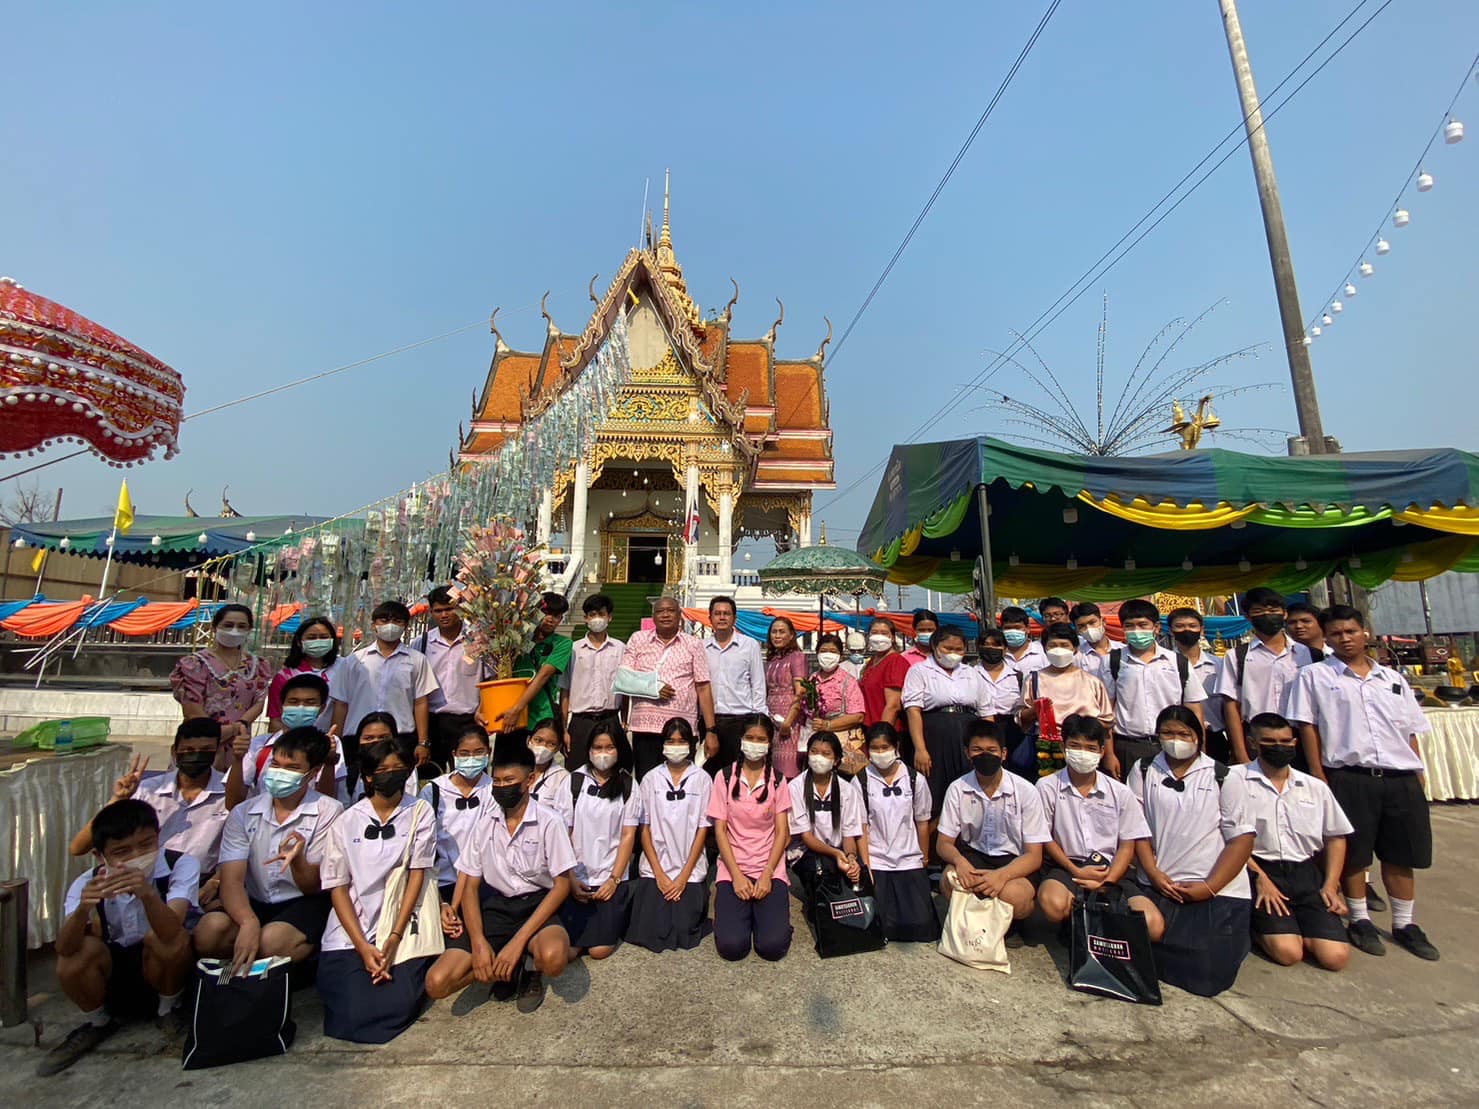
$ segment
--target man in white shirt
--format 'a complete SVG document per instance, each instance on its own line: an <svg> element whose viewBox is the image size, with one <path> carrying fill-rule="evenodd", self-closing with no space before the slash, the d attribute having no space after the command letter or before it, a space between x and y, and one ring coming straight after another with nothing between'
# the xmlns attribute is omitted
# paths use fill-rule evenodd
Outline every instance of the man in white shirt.
<svg viewBox="0 0 1479 1109"><path fill-rule="evenodd" d="M478 683L488 677L481 660L467 658L463 622L457 602L448 586L438 586L427 595L429 612L433 625L416 641L415 648L425 655L439 687L428 696L430 761L445 770L449 767L452 750L465 727L474 722L479 705Z"/></svg>
<svg viewBox="0 0 1479 1109"><path fill-rule="evenodd" d="M1002 610L999 621L1007 646L1006 663L1022 675L1047 668L1047 660L1040 642L1030 637L1030 620L1026 611L1020 607L1008 606Z"/></svg>
<svg viewBox="0 0 1479 1109"><path fill-rule="evenodd" d="M410 619L409 608L397 601L383 601L371 613L375 640L347 656L335 667L329 684L334 716L330 731L344 739L352 737L364 716L373 711L386 711L395 717L399 735L416 735L416 756L418 765L430 758L429 733L429 696L440 687L425 655L406 646L402 640ZM358 751L345 744L351 780L357 777Z"/></svg>
<svg viewBox="0 0 1479 1109"><path fill-rule="evenodd" d="M1155 738L1157 717L1164 708L1183 704L1205 725L1201 707L1207 696L1199 677L1191 673L1189 662L1156 641L1161 627L1159 611L1153 603L1138 598L1124 603L1119 612L1128 647L1111 651L1107 664L1110 692L1115 704L1115 724L1112 742L1103 760L1106 769L1128 783L1131 765L1147 756L1154 757L1161 749Z"/></svg>
<svg viewBox="0 0 1479 1109"><path fill-rule="evenodd" d="M1350 916L1349 936L1353 945L1367 954L1382 955L1386 951L1368 912L1365 872L1374 857L1381 861L1383 885L1391 899L1393 939L1421 959L1438 960L1439 952L1414 921L1415 870L1432 866L1432 834L1424 784L1425 769L1416 738L1432 728L1401 674L1374 662L1367 654L1369 634L1359 610L1338 604L1324 612L1322 630L1334 651L1334 657L1302 669L1287 693L1283 716L1298 723L1311 774L1326 781L1356 831L1349 838L1342 885Z"/></svg>
<svg viewBox="0 0 1479 1109"><path fill-rule="evenodd" d="M718 742L718 750L705 764L705 770L711 774L721 767L733 764L739 758L739 746L747 718L755 714L768 715L765 666L759 643L735 630L737 609L733 598L722 596L710 600L709 611L713 635L704 641L714 705L714 727L710 734Z"/></svg>
<svg viewBox="0 0 1479 1109"><path fill-rule="evenodd" d="M1100 607L1092 602L1079 602L1071 611L1071 620L1081 639L1076 662L1082 669L1099 677L1109 686L1108 659L1114 643L1108 637Z"/></svg>
<svg viewBox="0 0 1479 1109"><path fill-rule="evenodd" d="M1224 658L1222 669L1211 692L1222 705L1233 758L1241 764L1255 756L1244 739L1244 722L1259 714L1279 712L1283 708L1285 692L1302 667L1312 662L1311 650L1287 635L1284 597L1272 588L1259 587L1248 590L1243 601L1243 609L1252 627L1253 638L1237 647ZM1301 753L1294 764L1296 769L1308 770Z"/></svg>
<svg viewBox="0 0 1479 1109"><path fill-rule="evenodd" d="M574 768L584 765L587 759L589 737L597 727L617 722L620 696L612 690L626 644L607 633L615 602L606 594L593 594L581 604L588 634L573 643L571 665L560 677L561 714L567 721L567 766Z"/></svg>
<svg viewBox="0 0 1479 1109"><path fill-rule="evenodd" d="M1221 700L1213 693L1224 662L1202 647L1205 631L1204 617L1190 607L1180 607L1167 614L1167 623L1176 652L1186 658L1191 673L1201 684L1206 698L1201 704L1206 731L1205 752L1215 760L1229 765L1236 761L1228 742Z"/></svg>

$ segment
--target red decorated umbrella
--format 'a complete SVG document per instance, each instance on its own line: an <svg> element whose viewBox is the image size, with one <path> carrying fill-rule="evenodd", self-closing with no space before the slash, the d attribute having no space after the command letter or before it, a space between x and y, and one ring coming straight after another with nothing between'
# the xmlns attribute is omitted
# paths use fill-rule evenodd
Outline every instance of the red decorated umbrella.
<svg viewBox="0 0 1479 1109"><path fill-rule="evenodd" d="M167 459L175 455L185 389L178 373L133 344L67 308L27 290L8 277L0 279L0 455L33 453L51 442L80 441L116 466L128 465L147 460L161 447Z"/></svg>

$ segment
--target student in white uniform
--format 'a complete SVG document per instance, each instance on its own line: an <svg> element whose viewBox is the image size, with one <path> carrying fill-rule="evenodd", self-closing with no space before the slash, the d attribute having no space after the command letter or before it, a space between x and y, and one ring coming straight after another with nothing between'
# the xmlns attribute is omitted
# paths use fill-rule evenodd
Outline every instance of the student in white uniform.
<svg viewBox="0 0 1479 1109"><path fill-rule="evenodd" d="M568 933L573 958L582 954L601 960L612 954L627 932L630 903L629 873L640 823L641 796L633 777L635 762L631 747L619 723L598 723L587 735L588 764L572 772L569 777L573 819L570 830L577 863L571 877L571 894L560 907L560 920Z"/></svg>
<svg viewBox="0 0 1479 1109"><path fill-rule="evenodd" d="M332 827L321 870L321 885L329 892L334 911L323 938L317 988L324 1007L324 1032L328 1037L362 1043L387 1043L413 1024L423 1005L425 976L433 959L429 956L394 962L397 948L411 926L423 884L436 879L436 823L430 806L405 790L415 765L415 754L399 740L383 740L360 751L360 767L368 795L347 809ZM409 865L398 913L392 921L381 921L387 882L405 860Z"/></svg>
<svg viewBox="0 0 1479 1109"><path fill-rule="evenodd" d="M972 769L949 785L940 817L937 850L944 863L955 868L957 882L964 890L986 897L999 898L1012 906L1014 921L1026 920L1035 907L1036 895L1031 880L1042 868L1043 845L1051 839L1041 799L1034 785L1004 769L1007 749L1002 727L994 721L977 720L968 727L964 747ZM1014 946L1020 946L1020 937L1012 936Z"/></svg>
<svg viewBox="0 0 1479 1109"><path fill-rule="evenodd" d="M1066 767L1036 783L1052 839L1043 846L1046 856L1038 888L1038 904L1045 919L1056 924L1067 921L1077 895L1098 890L1122 894L1131 909L1143 914L1151 941L1161 939L1165 921L1140 886L1126 877L1135 857L1137 843L1151 836L1140 804L1129 788L1099 768L1108 737L1104 724L1094 716L1073 713L1061 722Z"/></svg>
<svg viewBox="0 0 1479 1109"><path fill-rule="evenodd" d="M222 837L219 866L221 910L207 913L195 927L195 945L199 954L231 960L235 969L249 965L260 956L283 956L301 964L317 951L331 910L329 896L320 890L320 866L328 841L328 831L344 807L336 800L311 789L328 755L329 740L313 726L290 729L274 745L271 764L263 773L266 791L231 809Z"/></svg>
<svg viewBox="0 0 1479 1109"><path fill-rule="evenodd" d="M487 772L491 751L488 733L480 724L467 723L447 737L452 771L423 785L419 795L431 805L437 817L437 879L442 905L443 933L450 938L458 938L464 932L460 909L466 879L455 869L456 861L472 842L481 823L492 816L491 779Z"/></svg>
<svg viewBox="0 0 1479 1109"><path fill-rule="evenodd" d="M988 707L990 715L1001 721L1010 721L1021 704L1021 678L1019 672L1007 664L1005 639L1001 629L987 627L978 636L978 668L985 678L990 696ZM1009 734L1008 739L1010 743L1013 737Z"/></svg>
<svg viewBox="0 0 1479 1109"><path fill-rule="evenodd" d="M1021 675L1047 667L1047 660L1041 643L1030 636L1030 618L1025 609L1015 606L1008 606L1001 611L1000 623L1007 649L1007 663Z"/></svg>
<svg viewBox="0 0 1479 1109"><path fill-rule="evenodd" d="M529 795L545 807L554 809L569 828L573 818L570 790L570 775L568 769L554 761L556 756L563 748L564 740L558 726L550 719L525 732L518 729L505 734L514 735L527 735L527 745L534 755L535 767L529 783Z"/></svg>
<svg viewBox="0 0 1479 1109"><path fill-rule="evenodd" d="M1201 706L1207 695L1200 679L1191 672L1189 660L1157 642L1161 626L1159 610L1150 601L1135 599L1124 602L1119 612L1128 645L1123 649L1112 649L1105 664L1110 694L1114 702L1115 721L1111 745L1103 760L1107 769L1127 783L1132 766L1141 759L1157 757L1161 749L1156 737L1156 722L1161 711L1169 706L1185 706L1198 720L1201 731L1205 729Z"/></svg>
<svg viewBox="0 0 1479 1109"><path fill-rule="evenodd" d="M319 674L301 672L284 682L281 691L283 731L306 726L318 727L328 699L328 684ZM234 807L251 794L263 792L261 774L270 763L272 746L282 731L252 737L245 755L237 759L233 753L232 764L226 778L226 800L229 807ZM344 760L338 757L336 742L331 741L331 755L322 768L322 779L313 784L317 792L344 800L340 786L348 774Z"/></svg>
<svg viewBox="0 0 1479 1109"><path fill-rule="evenodd" d="M693 761L697 739L690 722L681 718L668 719L661 732L664 766L647 774L640 782L640 831L641 859L633 896L627 940L652 951L685 950L699 946L707 913L706 879L708 862L705 846L712 823L707 813L714 780Z"/></svg>
<svg viewBox="0 0 1479 1109"><path fill-rule="evenodd" d="M1138 880L1165 920L1165 932L1154 948L1160 980L1200 996L1215 996L1231 986L1250 948L1250 886L1246 869L1254 841L1254 827L1247 813L1245 780L1203 754L1203 723L1189 708L1173 705L1161 710L1154 727L1163 753L1130 765L1127 783L1144 808L1152 838L1137 841Z"/></svg>
<svg viewBox="0 0 1479 1109"><path fill-rule="evenodd" d="M860 781L864 801L865 834L860 844L863 862L873 876L878 914L887 939L910 942L936 942L941 934L940 920L934 904L925 862L929 851L931 800L928 779L900 759L900 739L893 726L880 722L867 729L867 746L870 762Z"/></svg>
<svg viewBox="0 0 1479 1109"><path fill-rule="evenodd" d="M470 848L459 856L456 867L467 878L461 912L467 928L435 963L425 979L428 996L440 1000L476 982L492 984L492 997L503 1002L515 997L518 1011L531 1014L542 1004L546 990L544 978L562 974L570 958L569 939L557 915L568 895L576 857L561 815L528 794L535 758L523 734L517 729L495 738L492 762L492 796L498 810L481 824Z"/></svg>
<svg viewBox="0 0 1479 1109"><path fill-rule="evenodd" d="M862 871L858 844L864 829L862 796L856 784L836 772L842 761L842 745L835 733L824 730L813 733L808 742L806 770L788 783L791 799L789 818L792 841L787 854L807 913L811 913L818 883L824 876L844 875L849 882L859 882Z"/></svg>
<svg viewBox="0 0 1479 1109"><path fill-rule="evenodd" d="M56 974L63 993L81 1010L84 1021L48 1052L36 1068L39 1077L51 1076L74 1064L119 1029L119 1020L157 1018L167 1030L190 970L191 942L183 921L197 907L199 867L192 855L181 855L172 867L160 849L160 830L155 810L143 801L125 798L108 804L93 818L90 831L98 864L71 883L64 900L64 915L56 942Z"/></svg>
<svg viewBox="0 0 1479 1109"><path fill-rule="evenodd" d="M1262 713L1248 720L1246 734L1255 760L1232 769L1246 780L1248 813L1256 828L1254 851L1248 867L1255 883L1252 916L1253 937L1264 952L1277 964L1292 965L1309 956L1321 968L1339 972L1349 963L1350 947L1340 916L1347 910L1340 887L1346 854L1346 839L1354 830L1325 782L1291 767L1298 746L1293 725L1277 713Z"/></svg>
<svg viewBox="0 0 1479 1109"><path fill-rule="evenodd" d="M1225 662L1203 647L1205 620L1201 613L1190 607L1179 607L1168 613L1166 620L1175 651L1186 659L1191 673L1198 679L1205 694L1205 699L1200 704L1204 722L1205 750L1209 756L1228 765L1239 762L1230 743L1226 729L1223 700L1215 692Z"/></svg>
<svg viewBox="0 0 1479 1109"><path fill-rule="evenodd" d="M1284 705L1285 693L1302 668L1313 661L1309 648L1288 635L1284 595L1268 587L1258 587L1247 591L1244 597L1242 610L1248 617L1253 634L1251 639L1238 645L1224 657L1215 685L1215 700L1221 700L1231 751L1230 761L1245 763L1256 756L1244 736L1245 722L1262 713L1279 713ZM1295 763L1296 769L1307 770L1302 752L1298 751Z"/></svg>

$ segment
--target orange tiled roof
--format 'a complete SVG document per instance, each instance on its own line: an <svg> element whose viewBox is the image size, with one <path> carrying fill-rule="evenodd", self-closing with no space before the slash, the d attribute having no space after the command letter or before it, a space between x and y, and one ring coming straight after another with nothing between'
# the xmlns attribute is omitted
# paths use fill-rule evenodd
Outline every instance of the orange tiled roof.
<svg viewBox="0 0 1479 1109"><path fill-rule="evenodd" d="M758 406L769 406L771 402L771 391L769 385L769 350L767 344L757 341L730 343L727 353L727 392L731 402L737 402L741 393L748 390L748 404Z"/></svg>
<svg viewBox="0 0 1479 1109"><path fill-rule="evenodd" d="M480 409L473 417L478 420L505 421L519 421L521 414L521 393L532 393L541 363L541 355L506 352L495 356L495 361Z"/></svg>
<svg viewBox="0 0 1479 1109"><path fill-rule="evenodd" d="M816 362L788 363L777 362L775 366L775 425L778 430L793 429L820 430L826 427L825 414L823 410L821 368Z"/></svg>
<svg viewBox="0 0 1479 1109"><path fill-rule="evenodd" d="M788 438L783 435L779 441L767 445L761 456L761 462L787 460L810 461L830 460L831 456L829 440L824 438L808 438L802 439Z"/></svg>

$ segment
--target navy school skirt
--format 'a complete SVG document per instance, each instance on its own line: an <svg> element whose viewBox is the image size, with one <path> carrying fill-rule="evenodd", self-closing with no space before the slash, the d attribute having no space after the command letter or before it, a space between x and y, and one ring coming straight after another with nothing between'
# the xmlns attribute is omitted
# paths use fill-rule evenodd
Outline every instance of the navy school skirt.
<svg viewBox="0 0 1479 1109"><path fill-rule="evenodd" d="M586 949L616 945L627 935L631 898L631 881L621 881L610 901L592 901L581 903L571 895L560 906L558 918L566 930L572 947Z"/></svg>
<svg viewBox="0 0 1479 1109"><path fill-rule="evenodd" d="M317 987L324 1009L324 1033L329 1037L352 1042L378 1044L390 1042L416 1020L425 1004L424 981L433 957L412 959L392 967L390 981L373 984L360 956L353 949L320 953Z"/></svg>
<svg viewBox="0 0 1479 1109"><path fill-rule="evenodd" d="M941 927L927 874L923 867L900 871L872 870L877 910L886 939L905 942L936 942L941 936Z"/></svg>
<svg viewBox="0 0 1479 1109"><path fill-rule="evenodd" d="M946 792L950 784L972 769L965 752L964 737L968 726L978 718L973 712L959 712L940 710L923 712L923 729L926 748L931 760L931 768L928 779L931 796L931 819L938 822L943 806Z"/></svg>
<svg viewBox="0 0 1479 1109"><path fill-rule="evenodd" d="M1231 987L1251 947L1250 926L1252 899L1219 895L1202 902L1180 903L1169 900L1152 887L1145 887L1142 893L1154 902L1165 920L1165 932L1161 941L1153 946L1160 981L1199 996L1213 997Z"/></svg>
<svg viewBox="0 0 1479 1109"><path fill-rule="evenodd" d="M677 902L665 900L654 878L639 878L622 884L632 886L629 922L626 937L628 941L652 951L687 950L697 947L702 938L707 917L708 893L704 880L690 881Z"/></svg>

